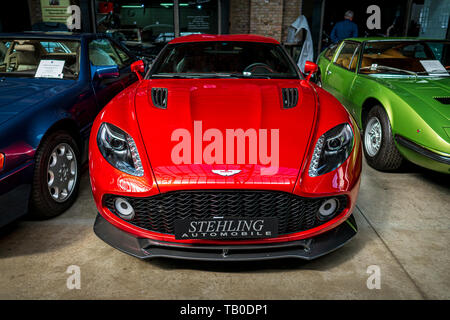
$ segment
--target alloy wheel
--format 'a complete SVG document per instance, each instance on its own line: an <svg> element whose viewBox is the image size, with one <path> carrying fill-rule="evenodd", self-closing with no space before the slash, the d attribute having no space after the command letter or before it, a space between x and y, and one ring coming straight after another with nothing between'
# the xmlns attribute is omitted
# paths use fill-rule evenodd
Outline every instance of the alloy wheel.
<svg viewBox="0 0 450 320"><path fill-rule="evenodd" d="M368 122L364 134L364 144L366 151L369 156L374 157L379 151L381 147L382 137L382 129L380 121L377 117L372 117Z"/></svg>
<svg viewBox="0 0 450 320"><path fill-rule="evenodd" d="M53 150L50 156L47 169L47 179L48 189L53 200L59 203L66 201L72 193L76 185L78 170L75 153L69 144L65 143L59 143Z"/></svg>

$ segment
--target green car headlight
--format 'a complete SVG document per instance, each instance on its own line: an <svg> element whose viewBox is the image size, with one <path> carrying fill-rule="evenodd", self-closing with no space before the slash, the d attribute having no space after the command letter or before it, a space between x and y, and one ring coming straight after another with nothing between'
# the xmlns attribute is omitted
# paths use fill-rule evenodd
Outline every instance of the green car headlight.
<svg viewBox="0 0 450 320"><path fill-rule="evenodd" d="M343 123L329 130L319 138L315 146L309 169L309 176L314 177L333 171L346 161L352 151L354 142L354 136L351 127L348 123Z"/></svg>
<svg viewBox="0 0 450 320"><path fill-rule="evenodd" d="M100 127L97 137L97 143L100 151L103 156L111 165L119 170L134 176L143 176L144 172L139 154L133 138L119 128L109 123L103 123Z"/></svg>

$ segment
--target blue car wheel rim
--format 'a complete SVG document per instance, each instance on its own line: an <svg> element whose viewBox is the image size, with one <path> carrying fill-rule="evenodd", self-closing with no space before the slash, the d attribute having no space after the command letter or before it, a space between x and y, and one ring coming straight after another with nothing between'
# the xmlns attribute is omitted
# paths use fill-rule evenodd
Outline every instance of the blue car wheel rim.
<svg viewBox="0 0 450 320"><path fill-rule="evenodd" d="M371 157L374 157L379 151L381 147L382 139L382 129L380 121L377 117L371 117L368 122L364 134L364 143L367 154Z"/></svg>
<svg viewBox="0 0 450 320"><path fill-rule="evenodd" d="M61 203L69 199L76 185L78 170L77 161L75 153L69 144L65 143L59 143L53 150L49 158L47 170L47 181L49 193L54 201Z"/></svg>

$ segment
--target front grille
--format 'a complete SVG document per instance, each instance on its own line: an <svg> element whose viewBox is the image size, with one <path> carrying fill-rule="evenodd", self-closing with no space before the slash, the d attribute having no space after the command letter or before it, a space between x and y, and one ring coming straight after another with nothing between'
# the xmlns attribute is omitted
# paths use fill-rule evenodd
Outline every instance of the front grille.
<svg viewBox="0 0 450 320"><path fill-rule="evenodd" d="M169 192L145 198L123 197L129 201L135 210L135 217L128 222L138 227L151 231L169 234L174 234L174 220L179 219L209 219L215 216L248 218L255 217L278 217L278 234L292 233L307 230L324 223L317 219L317 213L320 206L327 198L304 198L289 193L276 191L220 190L213 191L179 191ZM105 195L103 199L105 207L118 216L114 206L115 195ZM347 206L347 196L338 196L339 206L337 214L341 213Z"/></svg>

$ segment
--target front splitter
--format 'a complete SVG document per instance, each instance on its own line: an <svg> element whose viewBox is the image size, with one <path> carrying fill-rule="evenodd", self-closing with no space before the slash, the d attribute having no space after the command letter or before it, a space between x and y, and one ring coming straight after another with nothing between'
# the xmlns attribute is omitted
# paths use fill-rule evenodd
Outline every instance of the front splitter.
<svg viewBox="0 0 450 320"><path fill-rule="evenodd" d="M265 244L223 245L197 244L185 244L153 240L144 238L140 238L115 227L111 224L102 216L98 213L94 226L94 231L98 237L113 247L123 252L138 258L144 259L161 258L172 258L194 260L227 261L238 261L261 260L288 258L297 258L307 260L315 259L333 251L339 248L345 244L355 236L357 232L356 222L352 214L344 223L331 230L317 236L311 238L294 241Z"/></svg>

